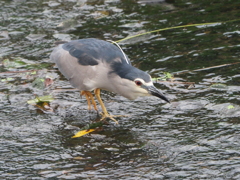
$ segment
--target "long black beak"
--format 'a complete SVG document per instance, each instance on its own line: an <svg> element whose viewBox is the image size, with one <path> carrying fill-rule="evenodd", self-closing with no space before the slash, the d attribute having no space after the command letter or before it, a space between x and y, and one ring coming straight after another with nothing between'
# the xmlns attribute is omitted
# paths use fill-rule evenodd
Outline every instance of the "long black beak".
<svg viewBox="0 0 240 180"><path fill-rule="evenodd" d="M167 99L168 98L164 96L160 90L159 90L154 86L148 86L147 88L148 92L152 95L160 98L164 100L169 103L171 102Z"/></svg>

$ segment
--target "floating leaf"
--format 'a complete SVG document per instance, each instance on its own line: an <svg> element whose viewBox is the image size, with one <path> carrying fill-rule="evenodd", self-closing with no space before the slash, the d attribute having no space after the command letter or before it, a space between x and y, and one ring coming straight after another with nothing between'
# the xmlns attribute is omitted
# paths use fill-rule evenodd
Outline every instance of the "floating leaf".
<svg viewBox="0 0 240 180"><path fill-rule="evenodd" d="M236 108L232 105L227 105L229 106L226 108L231 109Z"/></svg>
<svg viewBox="0 0 240 180"><path fill-rule="evenodd" d="M97 129L89 129L87 130L82 130L78 132L73 136L71 137L74 138L80 137L87 134L96 130Z"/></svg>
<svg viewBox="0 0 240 180"><path fill-rule="evenodd" d="M172 74L168 72L164 72L164 74L167 80L168 79L172 79L173 77L173 75Z"/></svg>
<svg viewBox="0 0 240 180"><path fill-rule="evenodd" d="M39 100L35 99L31 99L33 100L28 100L27 103L31 105L33 105L37 104L37 101Z"/></svg>
<svg viewBox="0 0 240 180"><path fill-rule="evenodd" d="M152 78L152 81L157 81L161 80L162 81L166 81L170 79L173 79L174 77L171 73L167 72L164 72L164 76L156 78Z"/></svg>
<svg viewBox="0 0 240 180"><path fill-rule="evenodd" d="M37 98L42 102L50 102L54 100L54 98L50 95L45 95L47 96L42 96Z"/></svg>
<svg viewBox="0 0 240 180"><path fill-rule="evenodd" d="M95 131L101 127L102 127L104 123L103 121L98 121L100 122L93 123L85 126L80 130L82 131L80 131L73 136L71 137L74 138L80 137L91 132Z"/></svg>
<svg viewBox="0 0 240 180"><path fill-rule="evenodd" d="M52 112L54 111L52 107L51 107L49 102L53 101L55 99L50 95L46 95L48 96L35 97L37 98L27 101L27 103L36 107L40 110L44 112Z"/></svg>
<svg viewBox="0 0 240 180"><path fill-rule="evenodd" d="M51 95L47 95L45 96L37 97L34 99L27 101L27 103L31 105L35 105L39 103L50 102L54 100L54 99Z"/></svg>

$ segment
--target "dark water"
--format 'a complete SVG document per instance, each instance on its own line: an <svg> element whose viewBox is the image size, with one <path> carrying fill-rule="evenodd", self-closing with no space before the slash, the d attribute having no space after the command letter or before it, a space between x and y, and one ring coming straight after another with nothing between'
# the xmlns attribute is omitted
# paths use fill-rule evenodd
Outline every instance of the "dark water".
<svg viewBox="0 0 240 180"><path fill-rule="evenodd" d="M1 14L0 23L0 101L0 179L137 179L240 179L240 66L239 62L240 48L240 33L239 29L240 21L230 21L240 17L240 2L235 0L223 1L170 1L161 3L156 1L121 1L117 0L101 1L84 0L48 1L5 0L0 2L0 10ZM104 130L76 139L70 137L82 127L96 119L96 112L88 112L86 100L80 97L79 92L74 90L64 91L58 88L72 88L69 84L60 74L49 60L49 56L56 40L68 40L89 37L115 41L136 33L176 26L204 23L209 22L225 22L204 26L198 26L174 29L146 35L123 42L121 46L132 61L134 65L148 72L154 77L162 76L163 72L174 73L175 81L182 82L194 82L196 87L189 87L185 84L167 82L156 84L171 100L172 104L167 104L154 97L144 97L131 102L120 96L107 92L103 92L102 96L107 108L111 114L126 114L130 116L118 118L119 125L111 124L104 126ZM55 113L47 112L42 113L35 107L26 102L34 97L52 94L55 99L50 105L55 108ZM55 82L52 86L45 88L40 81L50 76Z"/></svg>

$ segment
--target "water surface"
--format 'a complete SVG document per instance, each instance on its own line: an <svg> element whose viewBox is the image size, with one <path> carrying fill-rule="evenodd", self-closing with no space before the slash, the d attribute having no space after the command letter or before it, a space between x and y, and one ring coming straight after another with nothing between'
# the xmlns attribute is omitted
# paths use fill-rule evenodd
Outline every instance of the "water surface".
<svg viewBox="0 0 240 180"><path fill-rule="evenodd" d="M152 1L120 1L116 0L100 1L69 0L65 1L45 1L5 0L0 2L0 11L2 17L0 21L0 41L1 45L0 54L0 144L0 178L6 179L156 179L240 179L240 120L240 71L239 56L240 52L239 21L229 21L239 18L239 2L235 1L186 1L187 0L162 2ZM121 43L122 48L132 61L135 66L150 73L154 78L162 76L164 72L172 73L175 78L175 83L158 81L155 85L162 90L173 103L168 104L154 97L143 97L133 101L128 100L118 95L103 91L102 96L108 110L112 114L130 116L118 118L119 126L112 122L104 127L102 131L92 133L80 138L72 139L71 136L84 126L94 121L98 115L94 111L88 112L86 100L80 97L79 92L71 89L70 85L49 60L49 56L54 46L54 41L93 37L106 40L118 40L134 34L175 26L204 23L215 22L215 24L173 29L141 36ZM34 106L28 104L27 101L36 97L51 94L55 99L51 104L54 112L40 111ZM46 88L40 81L49 77L53 79L54 84ZM195 86L190 87L182 82L194 82Z"/></svg>

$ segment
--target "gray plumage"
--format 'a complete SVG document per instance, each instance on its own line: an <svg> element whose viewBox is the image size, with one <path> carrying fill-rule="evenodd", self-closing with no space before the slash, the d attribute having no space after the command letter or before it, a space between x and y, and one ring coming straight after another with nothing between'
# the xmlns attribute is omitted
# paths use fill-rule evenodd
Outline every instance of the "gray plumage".
<svg viewBox="0 0 240 180"><path fill-rule="evenodd" d="M152 84L151 78L149 74L136 68L132 66L130 60L126 59L120 49L116 46L110 43L105 41L92 38L87 39L83 39L71 41L67 43L58 45L50 55L50 59L55 62L60 71L70 82L73 87L77 88L82 91L91 91L98 88L114 92L119 94L129 99L134 99L139 96L152 95L158 96L168 102L167 98L160 93ZM136 80L141 81L141 85L136 85Z"/></svg>

